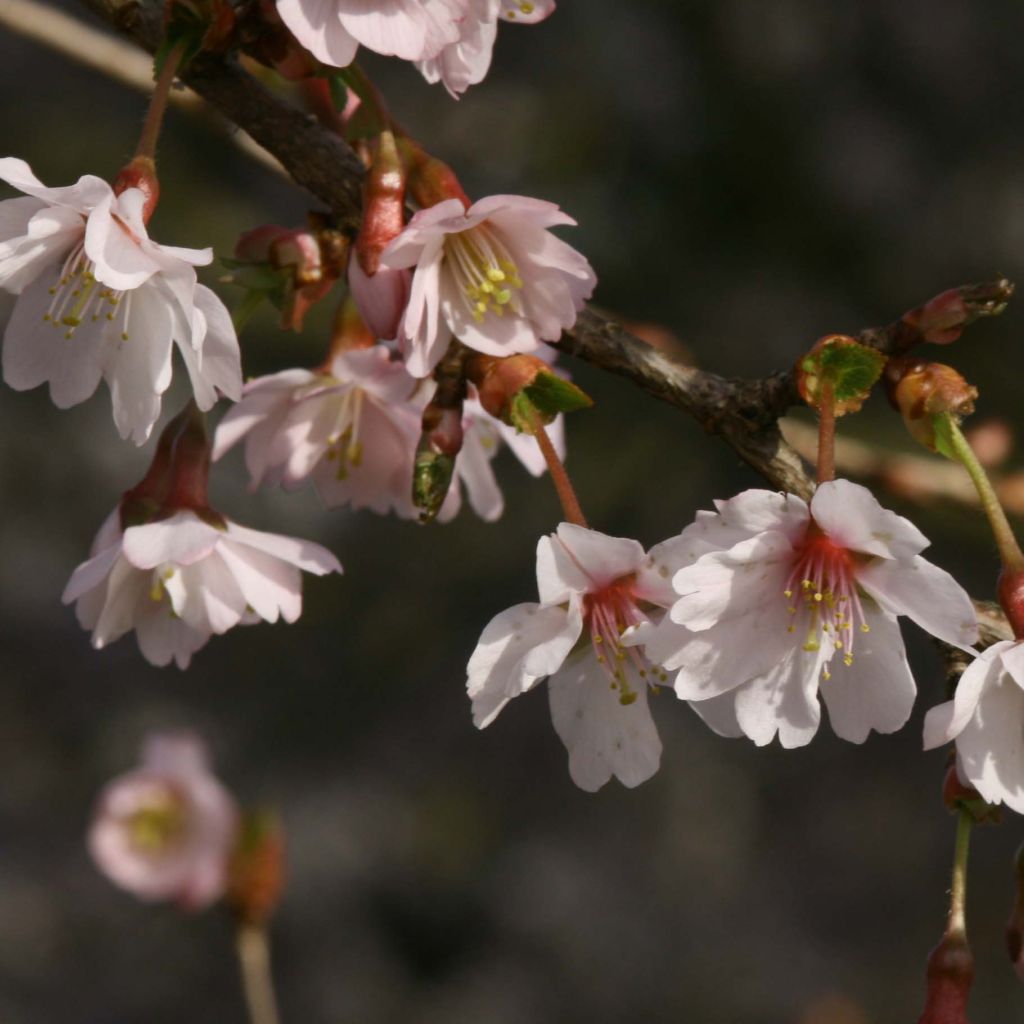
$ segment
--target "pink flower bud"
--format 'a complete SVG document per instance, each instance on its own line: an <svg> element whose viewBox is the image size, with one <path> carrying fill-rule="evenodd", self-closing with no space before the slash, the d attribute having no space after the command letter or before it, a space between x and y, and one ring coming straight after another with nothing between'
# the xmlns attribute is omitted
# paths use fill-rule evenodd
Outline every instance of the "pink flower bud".
<svg viewBox="0 0 1024 1024"><path fill-rule="evenodd" d="M100 795L88 839L89 850L98 868L113 882L145 901L175 900L185 909L200 909L219 898L224 893L228 861L236 839L239 815L233 798L208 769L206 748L194 733L151 734L144 742L140 767L109 782Z"/></svg>

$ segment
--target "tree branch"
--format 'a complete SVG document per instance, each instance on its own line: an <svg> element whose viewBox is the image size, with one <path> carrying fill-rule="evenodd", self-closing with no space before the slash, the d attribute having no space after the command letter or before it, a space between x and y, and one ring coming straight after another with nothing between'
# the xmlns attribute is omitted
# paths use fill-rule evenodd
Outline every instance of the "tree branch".
<svg viewBox="0 0 1024 1024"><path fill-rule="evenodd" d="M783 439L777 422L789 407L800 403L792 372L782 372L760 380L729 379L685 364L649 346L592 306L582 312L575 326L559 342L560 349L635 383L652 395L681 409L732 447L735 452L777 488L808 498L814 487L797 452ZM327 204L342 228L355 232L360 220L363 165L349 146L334 133L268 91L232 58L203 52L182 72L181 79L276 157L295 181ZM859 340L888 354L903 353L923 340L953 340L974 318L999 314L1013 293L1013 284L1004 278L990 283L953 289L906 313L889 326L862 330ZM81 0L86 6L151 53L162 40L162 0ZM979 604L990 638L1003 635L1002 616Z"/></svg>

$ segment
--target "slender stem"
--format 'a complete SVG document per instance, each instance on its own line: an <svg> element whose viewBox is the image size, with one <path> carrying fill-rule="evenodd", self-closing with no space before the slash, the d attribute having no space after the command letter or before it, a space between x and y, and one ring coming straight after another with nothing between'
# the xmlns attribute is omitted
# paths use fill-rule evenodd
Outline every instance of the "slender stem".
<svg viewBox="0 0 1024 1024"><path fill-rule="evenodd" d="M984 470L953 417L947 414L946 419L951 447L957 459L970 475L989 521L1004 566L1011 571L1024 571L1024 556L1000 502Z"/></svg>
<svg viewBox="0 0 1024 1024"><path fill-rule="evenodd" d="M970 835L973 819L968 811L960 810L957 825L949 914L946 935L966 939L965 903L966 899L967 869Z"/></svg>
<svg viewBox="0 0 1024 1024"><path fill-rule="evenodd" d="M822 386L822 393L818 410L819 422L817 466L817 482L821 484L835 479L835 429L836 423L833 387L831 382L825 381Z"/></svg>
<svg viewBox="0 0 1024 1024"><path fill-rule="evenodd" d="M177 43L167 55L161 68L151 97L136 151L135 156L155 159L156 147L174 79L187 43L183 40Z"/></svg>
<svg viewBox="0 0 1024 1024"><path fill-rule="evenodd" d="M531 414L530 431L535 438L546 463L563 509L566 521L584 527L588 525L584 516L577 496L563 464L554 447L538 413L534 409Z"/></svg>
<svg viewBox="0 0 1024 1024"><path fill-rule="evenodd" d="M247 1007L251 1024L279 1024L279 1019L271 971L269 945L267 931L263 926L243 923L239 925L236 937L236 943Z"/></svg>

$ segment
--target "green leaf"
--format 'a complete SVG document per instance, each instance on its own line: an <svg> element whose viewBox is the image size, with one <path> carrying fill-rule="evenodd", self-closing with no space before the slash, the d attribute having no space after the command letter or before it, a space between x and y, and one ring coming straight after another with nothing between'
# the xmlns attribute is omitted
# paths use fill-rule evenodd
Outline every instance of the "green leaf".
<svg viewBox="0 0 1024 1024"><path fill-rule="evenodd" d="M858 410L881 375L887 360L879 351L842 336L832 336L821 341L800 361L797 368L798 385L805 402L818 409L827 392L831 393L836 415Z"/></svg>
<svg viewBox="0 0 1024 1024"><path fill-rule="evenodd" d="M523 390L525 394L543 417L553 417L559 413L566 413L593 406L593 400L575 384L552 373L539 373L533 382Z"/></svg>

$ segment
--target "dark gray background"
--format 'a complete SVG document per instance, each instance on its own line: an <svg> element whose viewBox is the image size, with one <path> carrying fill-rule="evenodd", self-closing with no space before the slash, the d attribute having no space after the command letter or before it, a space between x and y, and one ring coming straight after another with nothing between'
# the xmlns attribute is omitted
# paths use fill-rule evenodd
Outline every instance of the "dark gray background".
<svg viewBox="0 0 1024 1024"><path fill-rule="evenodd" d="M4 392L0 396L0 489L6 505L0 542L0 1020L7 1024L162 1024L243 1021L227 922L215 911L194 919L134 902L95 873L82 845L93 798L106 779L130 766L145 730L189 724L212 742L220 774L244 801L278 806L288 832L291 879L273 937L285 1021L528 1024L684 1021L705 1024L883 1024L914 1020L922 1003L924 958L942 928L954 826L938 800L943 754L920 755L920 717L942 694L940 663L926 640L906 629L923 698L904 732L853 747L823 731L809 748L789 752L716 738L668 692L653 702L666 749L660 774L635 792L612 784L595 797L574 789L541 691L515 702L485 734L473 730L463 689L465 661L489 616L534 594L533 547L559 517L553 494L506 457L499 464L509 506L502 522L488 527L465 512L455 524L433 528L320 508L313 494L248 496L237 456L217 471L213 492L220 509L251 525L320 539L346 564L344 579L306 580L306 609L298 625L239 629L210 643L187 673L149 667L128 638L97 654L58 596L105 514L145 468L150 453L117 441L106 395L59 413L42 392ZM568 236L596 265L599 302L625 316L670 325L706 368L750 376L786 366L821 334L883 323L951 284L1020 273L1024 239L1024 140L1021 123L1023 10L1012 0L870 0L836 5L803 0L568 0L539 28L502 27L492 75L457 104L397 62L367 60L406 124L459 170L471 195L517 191L559 201L582 225ZM698 507L760 482L717 441L624 382L572 367L598 404L570 423L570 465L592 524L651 544L679 531ZM86 171L112 176L134 147L143 98L0 31L0 152L24 156L47 183L64 184ZM229 249L240 232L260 222L299 222L313 202L227 145L215 123L171 113L160 154L165 196L150 228L160 242ZM1024 997L1000 947L1010 901L1009 858L1023 831L1012 817L975 837L968 908L979 968L971 1019L987 1024L1020 1018ZM957 362L982 389L982 410L1020 421L1020 308L936 355ZM885 497L933 537L932 556L980 596L991 592L996 563L982 523L958 506L913 507ZM319 360L323 317L301 337L278 335L268 314L242 338L248 374ZM900 425L879 396L844 431L902 447Z"/></svg>

